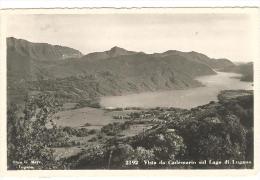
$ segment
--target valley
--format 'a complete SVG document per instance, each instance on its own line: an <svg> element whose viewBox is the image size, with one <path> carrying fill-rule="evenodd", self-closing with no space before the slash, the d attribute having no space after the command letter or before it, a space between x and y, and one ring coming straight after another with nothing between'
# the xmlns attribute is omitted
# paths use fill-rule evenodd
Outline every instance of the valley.
<svg viewBox="0 0 260 180"><path fill-rule="evenodd" d="M131 160L140 162L166 160L164 161L210 159L214 160L235 159L240 161L253 159L253 80L253 64L237 65L227 59L215 59L194 51L186 52L171 50L161 53L147 54L143 52L136 52L117 47L113 47L107 51L90 53L85 55L75 49L58 45L53 45L45 43L33 43L25 40L13 38L7 38L7 55L8 145L9 150L8 169L18 169L12 160L23 161L26 153L31 154L31 158L38 160L43 163L33 168L38 169L54 167L54 169L142 169L152 168L141 163L137 166L126 166L125 162ZM227 166L219 166L219 168L252 168L252 164L244 166L238 164ZM196 169L202 166L190 165L186 168ZM169 168L185 168L180 165L166 167ZM157 164L154 168L165 168ZM215 168L210 165L201 168ZM45 156L38 156L40 151ZM20 154L15 154L19 149Z"/></svg>

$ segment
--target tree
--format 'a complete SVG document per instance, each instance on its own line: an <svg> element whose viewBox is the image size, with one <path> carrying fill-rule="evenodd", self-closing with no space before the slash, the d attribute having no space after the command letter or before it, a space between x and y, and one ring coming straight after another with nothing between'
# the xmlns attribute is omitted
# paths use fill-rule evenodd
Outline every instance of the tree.
<svg viewBox="0 0 260 180"><path fill-rule="evenodd" d="M61 105L55 98L55 97L48 93L47 93L32 97L27 97L25 102L25 106L23 111L23 115L19 116L18 115L22 111L15 105L11 105L8 108L7 116L8 142L8 169L23 169L27 168L34 169L56 169L61 165L56 162L53 156L53 153L49 146L50 142L55 138L55 129L57 128L52 121L52 115L58 110ZM51 123L52 127L52 131L50 132L47 127L47 123Z"/></svg>

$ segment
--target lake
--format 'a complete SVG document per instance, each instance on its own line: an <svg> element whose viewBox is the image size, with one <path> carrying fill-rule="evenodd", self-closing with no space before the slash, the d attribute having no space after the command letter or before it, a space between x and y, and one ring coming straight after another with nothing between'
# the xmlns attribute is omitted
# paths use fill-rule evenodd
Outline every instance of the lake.
<svg viewBox="0 0 260 180"><path fill-rule="evenodd" d="M239 80L240 74L233 73L217 72L216 75L203 76L196 78L196 79L206 86L201 87L193 88L182 90L177 90L154 92L149 92L134 94L118 96L110 96L101 98L101 105L104 107L142 107L146 108L157 107L172 107L185 108L189 109L197 106L206 104L212 101L217 101L217 96L221 90L233 90L240 89L251 90L253 89L252 82L244 82Z"/></svg>

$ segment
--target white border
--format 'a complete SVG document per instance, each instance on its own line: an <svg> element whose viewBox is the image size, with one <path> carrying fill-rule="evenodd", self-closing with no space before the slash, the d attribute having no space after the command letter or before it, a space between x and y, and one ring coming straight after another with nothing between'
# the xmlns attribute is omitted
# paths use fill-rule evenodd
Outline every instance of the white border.
<svg viewBox="0 0 260 180"><path fill-rule="evenodd" d="M255 72L255 79L254 83L255 95L255 122L254 131L255 139L254 137L255 162L255 166L254 170L206 170L35 170L25 171L21 170L17 171L7 171L6 168L6 67L6 50L5 26L6 16L10 14L66 14L68 13L73 14L100 13L98 14L113 13L135 13L139 14L146 13L207 13L247 13L255 17L255 32L254 34L258 49L260 50L260 13L259 9L253 8L174 8L131 8L127 9L103 8L93 8L89 9L31 9L23 10L25 9L13 10L1 10L0 20L1 26L0 62L0 81L1 85L0 102L0 119L2 120L0 126L0 154L1 152L0 161L0 173L6 176L32 176L36 177L65 176L134 176L170 176L174 175L189 176L240 176L256 175L259 170L259 163L260 157L258 153L260 141L259 136L260 135L259 128L259 112L258 112L260 99L258 93L260 90L258 80L259 82L260 73L259 58L254 62ZM257 57L260 57L259 52Z"/></svg>
<svg viewBox="0 0 260 180"><path fill-rule="evenodd" d="M252 6L259 7L260 5L260 0L0 0L0 7L3 8L71 8L94 7L115 7L119 8L126 7L247 7L254 7Z"/></svg>

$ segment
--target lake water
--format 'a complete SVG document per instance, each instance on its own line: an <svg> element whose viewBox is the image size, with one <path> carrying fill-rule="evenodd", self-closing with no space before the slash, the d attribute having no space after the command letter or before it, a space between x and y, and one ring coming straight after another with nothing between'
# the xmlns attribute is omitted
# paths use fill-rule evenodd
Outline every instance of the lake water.
<svg viewBox="0 0 260 180"><path fill-rule="evenodd" d="M177 90L154 92L147 92L143 93L126 95L118 96L110 96L101 98L101 105L104 107L143 107L147 108L154 107L172 107L185 108L190 109L190 108L209 103L211 101L217 101L217 96L221 90L227 90L244 89L249 90L253 89L252 82L244 82L239 80L240 74L233 73L217 72L217 75L202 76L195 79L201 82L206 86L202 87L192 88L184 90Z"/></svg>

